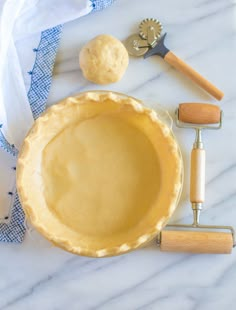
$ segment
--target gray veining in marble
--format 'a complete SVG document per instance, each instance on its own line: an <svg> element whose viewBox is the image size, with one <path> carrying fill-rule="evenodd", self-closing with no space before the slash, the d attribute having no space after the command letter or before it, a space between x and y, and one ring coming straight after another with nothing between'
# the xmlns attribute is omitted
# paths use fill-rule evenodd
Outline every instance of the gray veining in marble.
<svg viewBox="0 0 236 310"><path fill-rule="evenodd" d="M0 309L26 310L30 309L57 310L61 309L80 310L94 309L109 310L157 309L166 310L215 310L236 309L236 250L230 255L197 255L160 253L154 241L144 248L119 257L100 259L94 259L75 256L54 247L34 230L27 234L25 242L21 245L7 244L0 244ZM48 103L52 104L66 96L75 94L81 91L104 88L90 83L84 79L79 68L78 59L78 51L86 41L101 33L109 33L122 40L135 31L139 22L145 17L153 17L161 20L168 34L166 45L225 92L225 98L220 104L224 112L224 122L223 129L215 132L207 131L203 134L207 151L206 200L205 207L202 217L204 223L215 224L230 224L236 226L236 124L236 92L235 81L236 59L236 10L235 1L225 0L138 0L134 1L118 0L113 6L102 12L95 13L65 25L62 40L55 67L52 87ZM127 73L119 83L105 87L107 89L123 92L144 100L150 107L160 104L167 108L172 115L178 103L196 101L214 102L214 100L157 56L144 60L140 58L131 58ZM191 221L191 210L188 202L189 172L189 155L194 135L193 131L184 130L173 128L181 147L185 163L185 177L184 188L180 204L172 221Z"/></svg>

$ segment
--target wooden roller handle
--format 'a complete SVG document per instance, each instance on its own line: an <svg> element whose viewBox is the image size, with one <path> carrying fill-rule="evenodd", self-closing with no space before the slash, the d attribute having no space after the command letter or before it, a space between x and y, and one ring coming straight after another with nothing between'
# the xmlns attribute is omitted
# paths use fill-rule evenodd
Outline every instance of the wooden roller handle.
<svg viewBox="0 0 236 310"><path fill-rule="evenodd" d="M187 76L199 86L202 88L218 100L222 99L224 95L224 93L216 87L210 82L202 76L190 66L187 64L173 53L170 51L165 55L164 59L165 61Z"/></svg>
<svg viewBox="0 0 236 310"><path fill-rule="evenodd" d="M178 115L178 117L180 121L185 123L202 124L215 124L220 122L221 115L221 111L219 106L211 104L203 103L181 103L183 104L179 104Z"/></svg>
<svg viewBox="0 0 236 310"><path fill-rule="evenodd" d="M232 250L233 244L233 239L231 233L221 232L213 232L183 231L179 230L174 231L164 230L161 233L161 243L160 248L162 251L173 252L203 253L216 254L230 254Z"/></svg>
<svg viewBox="0 0 236 310"><path fill-rule="evenodd" d="M205 150L203 149L193 149L191 155L191 167L190 188L190 201L193 203L202 203L204 202L205 194Z"/></svg>

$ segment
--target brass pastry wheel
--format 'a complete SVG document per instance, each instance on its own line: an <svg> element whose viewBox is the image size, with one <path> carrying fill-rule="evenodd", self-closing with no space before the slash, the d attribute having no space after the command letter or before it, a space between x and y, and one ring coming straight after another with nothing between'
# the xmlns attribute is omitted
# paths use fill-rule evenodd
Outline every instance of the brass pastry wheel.
<svg viewBox="0 0 236 310"><path fill-rule="evenodd" d="M164 43L167 33L161 36L162 26L161 22L156 19L151 18L149 19L145 19L140 23L139 28L139 34L134 34L127 38L125 45L129 54L136 57L142 56L145 58L155 55L162 57L165 61L189 78L201 88L208 92L212 96L218 100L222 100L224 93L195 70L172 52L166 47Z"/></svg>

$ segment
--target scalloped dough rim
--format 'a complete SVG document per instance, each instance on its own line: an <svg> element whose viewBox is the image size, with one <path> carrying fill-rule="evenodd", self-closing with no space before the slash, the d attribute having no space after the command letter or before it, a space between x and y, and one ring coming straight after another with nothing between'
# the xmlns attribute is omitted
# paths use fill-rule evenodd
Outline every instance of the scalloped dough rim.
<svg viewBox="0 0 236 310"><path fill-rule="evenodd" d="M138 100L119 93L100 91L92 91L79 94L73 97L68 97L56 104L46 110L35 122L25 139L19 154L17 166L17 187L21 203L26 216L37 230L48 240L56 246L61 248L69 252L83 256L96 257L104 257L124 254L144 245L158 235L163 228L164 228L177 206L182 189L183 177L183 166L181 153L177 143L171 130L163 122L159 120L158 115L154 110L144 107ZM151 121L157 123L164 133L165 137L169 137L169 141L176 150L174 154L176 162L176 179L174 191L170 195L172 196L172 200L169 206L167 215L157 220L155 227L151 229L147 229L147 233L141 235L135 241L127 243L123 243L115 247L93 250L86 248L74 247L69 240L62 238L58 238L44 228L42 224L37 221L32 205L28 202L26 190L22 184L21 180L26 158L30 150L30 141L32 135L37 135L40 131L40 126L51 117L51 115L62 109L69 104L84 104L80 101L90 100L96 103L104 101L109 99L120 104L120 103L131 106L134 111L148 115Z"/></svg>

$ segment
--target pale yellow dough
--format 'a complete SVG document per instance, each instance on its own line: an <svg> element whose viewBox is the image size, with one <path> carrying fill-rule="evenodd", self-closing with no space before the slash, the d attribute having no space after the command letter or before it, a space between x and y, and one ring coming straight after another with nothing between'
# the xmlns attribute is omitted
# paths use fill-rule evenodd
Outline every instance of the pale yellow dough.
<svg viewBox="0 0 236 310"><path fill-rule="evenodd" d="M65 129L52 140L44 149L42 161L42 174L45 188L44 193L49 208L69 227L90 237L97 236L106 238L107 233L112 234L119 234L137 225L145 216L156 199L160 188L160 180L159 163L156 157L154 148L146 136L128 123L123 121L119 116L99 116L72 125Z"/></svg>
<svg viewBox="0 0 236 310"><path fill-rule="evenodd" d="M18 159L17 174L17 184L19 196L27 217L42 234L56 245L74 253L96 257L115 255L126 252L143 244L154 237L164 226L176 207L181 189L182 179L182 162L178 147L169 128L160 120L155 112L145 108L134 99L108 92L89 92L75 97L69 98L52 107L41 117L37 119L32 129L25 140Z"/></svg>
<svg viewBox="0 0 236 310"><path fill-rule="evenodd" d="M79 61L81 69L85 78L94 83L99 84L108 84L116 82L120 80L123 76L128 66L129 58L127 51L123 44L117 39L112 36L108 35L99 35L87 43L81 50L79 56Z"/></svg>

